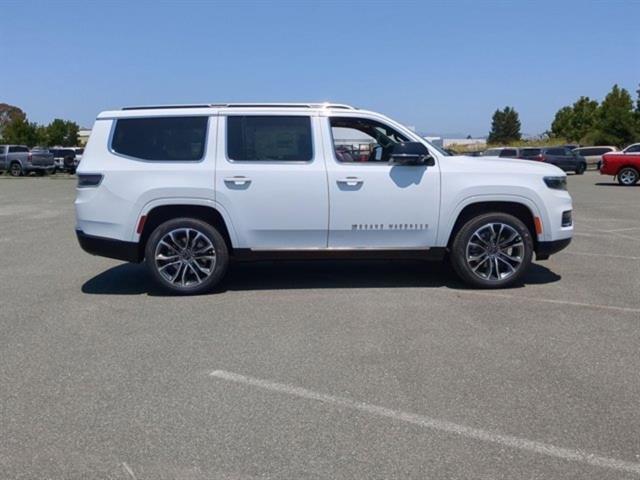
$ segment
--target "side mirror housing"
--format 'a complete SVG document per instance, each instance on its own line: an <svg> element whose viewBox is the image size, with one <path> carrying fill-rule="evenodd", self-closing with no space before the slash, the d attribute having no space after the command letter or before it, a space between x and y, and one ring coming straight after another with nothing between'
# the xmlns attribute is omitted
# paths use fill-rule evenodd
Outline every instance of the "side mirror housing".
<svg viewBox="0 0 640 480"><path fill-rule="evenodd" d="M431 166L435 165L435 160L429 153L428 149L421 143L417 142L404 142L394 145L390 156L392 163L400 165L420 165Z"/></svg>

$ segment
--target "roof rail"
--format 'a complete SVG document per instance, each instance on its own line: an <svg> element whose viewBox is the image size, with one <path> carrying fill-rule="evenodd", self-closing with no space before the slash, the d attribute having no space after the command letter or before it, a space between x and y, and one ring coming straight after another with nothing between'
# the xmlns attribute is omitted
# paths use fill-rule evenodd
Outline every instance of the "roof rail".
<svg viewBox="0 0 640 480"><path fill-rule="evenodd" d="M221 103L211 104L210 107L235 108L319 108L356 109L349 105L324 102L325 103Z"/></svg>
<svg viewBox="0 0 640 480"><path fill-rule="evenodd" d="M323 103L222 103L200 104L168 105L133 106L122 107L122 110L132 110L175 109L198 108L259 108L325 108L338 109L355 110L355 108L347 104L329 103Z"/></svg>
<svg viewBox="0 0 640 480"><path fill-rule="evenodd" d="M121 110L145 110L150 109L148 110L159 109L174 109L197 108L208 108L211 106L208 104L191 104L179 105L175 104L173 105L161 105L139 106L132 106L122 107Z"/></svg>

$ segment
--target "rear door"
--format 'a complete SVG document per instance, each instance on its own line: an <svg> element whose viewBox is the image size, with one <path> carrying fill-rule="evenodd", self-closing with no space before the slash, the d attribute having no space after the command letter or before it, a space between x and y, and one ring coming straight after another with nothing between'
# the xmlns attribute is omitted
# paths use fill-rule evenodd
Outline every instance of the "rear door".
<svg viewBox="0 0 640 480"><path fill-rule="evenodd" d="M321 119L329 186L329 249L425 249L435 245L438 221L440 190L440 178L438 166L394 165L389 160L390 150L395 143L408 140L408 136L394 127L377 120L344 115Z"/></svg>
<svg viewBox="0 0 640 480"><path fill-rule="evenodd" d="M281 115L234 112L225 116L221 116L218 129L218 146L216 154L216 201L223 206L230 218L237 235L240 248L249 248L253 250L293 250L327 248L328 206L327 177L317 128L318 118L306 112L302 115L291 111Z"/></svg>
<svg viewBox="0 0 640 480"><path fill-rule="evenodd" d="M5 170L8 168L7 159L7 151L8 147L6 146L0 146L0 170Z"/></svg>

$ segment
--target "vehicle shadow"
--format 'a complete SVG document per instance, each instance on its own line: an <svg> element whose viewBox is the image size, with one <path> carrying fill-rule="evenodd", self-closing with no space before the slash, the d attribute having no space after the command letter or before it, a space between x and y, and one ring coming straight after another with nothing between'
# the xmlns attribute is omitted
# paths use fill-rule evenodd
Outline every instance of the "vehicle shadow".
<svg viewBox="0 0 640 480"><path fill-rule="evenodd" d="M231 265L224 280L212 293L223 293L227 291L365 288L433 288L470 289L459 280L448 264L441 262L370 260L343 260L341 261L283 261L275 262L235 263ZM134 295L147 294L151 296L171 296L154 284L144 265L127 263L113 267L95 276L83 284L82 292L86 294L103 295ZM562 278L544 266L533 263L523 282L514 288L520 288L526 285L555 283Z"/></svg>
<svg viewBox="0 0 640 480"><path fill-rule="evenodd" d="M627 186L623 186L616 182L596 182L595 185L598 186L618 187L624 188L633 187L640 187L640 183L638 183L634 185Z"/></svg>

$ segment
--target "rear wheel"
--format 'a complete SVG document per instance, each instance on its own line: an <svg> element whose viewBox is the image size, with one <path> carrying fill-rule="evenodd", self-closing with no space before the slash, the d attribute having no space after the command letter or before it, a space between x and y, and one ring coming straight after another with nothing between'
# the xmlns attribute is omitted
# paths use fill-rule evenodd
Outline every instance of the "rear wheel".
<svg viewBox="0 0 640 480"><path fill-rule="evenodd" d="M581 163L576 167L575 174L580 175L584 174L584 173L586 169L586 165L585 163Z"/></svg>
<svg viewBox="0 0 640 480"><path fill-rule="evenodd" d="M525 273L531 263L533 252L533 241L530 231L522 221L512 215L495 212L481 215L469 220L457 233L452 246L451 261L453 268L463 281L473 286L481 288L502 288L510 286L519 280Z"/></svg>
<svg viewBox="0 0 640 480"><path fill-rule="evenodd" d="M639 174L637 170L631 167L625 167L618 173L617 177L619 185L627 186L631 186L636 184L640 178Z"/></svg>
<svg viewBox="0 0 640 480"><path fill-rule="evenodd" d="M222 235L211 225L200 220L189 218L178 218L166 222L157 227L151 235L145 248L145 255L146 263L154 279L163 289L176 294L197 294L209 291L221 280L225 273L228 265L228 250Z"/></svg>
<svg viewBox="0 0 640 480"><path fill-rule="evenodd" d="M15 162L10 165L10 169L9 172L11 176L16 177L22 176L24 173L21 164L17 162Z"/></svg>

